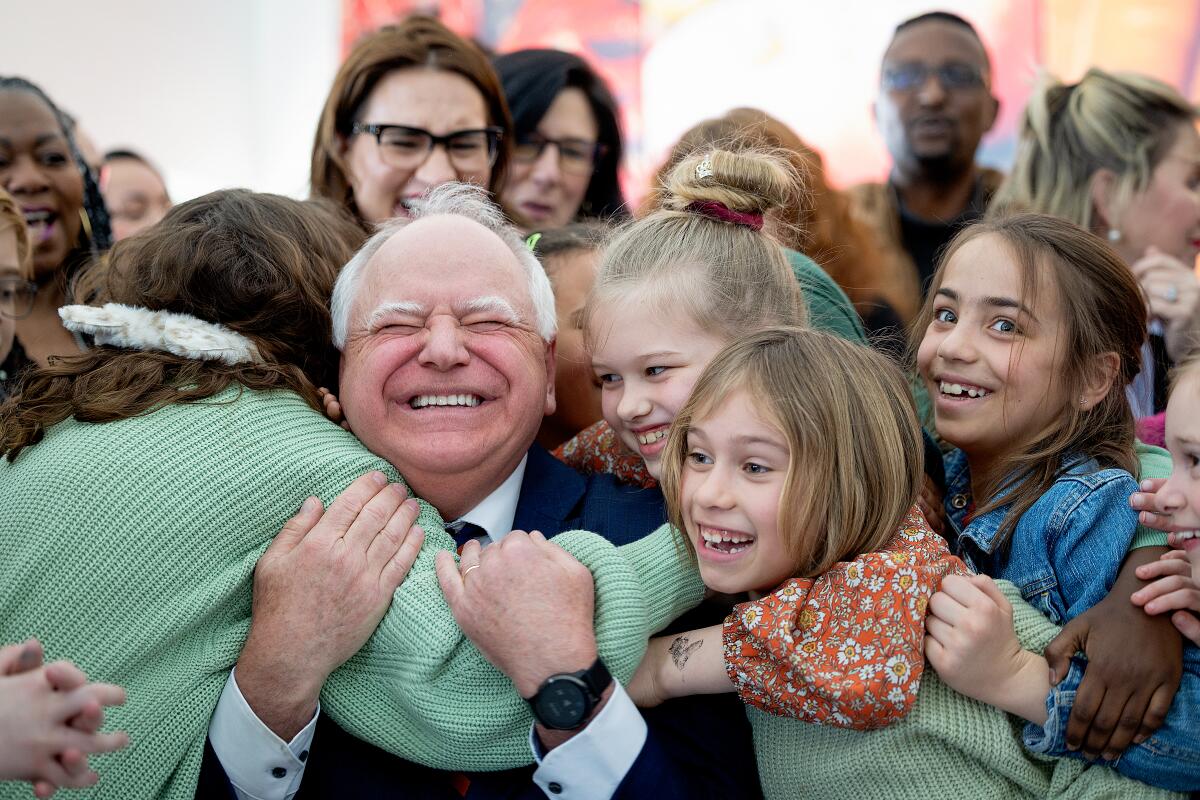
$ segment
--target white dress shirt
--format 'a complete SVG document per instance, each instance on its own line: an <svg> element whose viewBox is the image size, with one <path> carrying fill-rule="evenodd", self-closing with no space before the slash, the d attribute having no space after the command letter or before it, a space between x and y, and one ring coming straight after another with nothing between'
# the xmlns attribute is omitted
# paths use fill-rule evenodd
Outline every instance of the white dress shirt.
<svg viewBox="0 0 1200 800"><path fill-rule="evenodd" d="M530 735L531 748L538 765L532 779L551 798L566 800L590 800L611 797L639 754L647 736L647 725L619 682L608 701L583 732L545 755L533 730ZM284 742L258 718L239 690L234 669L229 676L209 726L209 741L232 784L239 800L289 800L299 791L320 707L310 721L290 742ZM500 486L458 520L474 523L488 533L484 546L498 541L511 531L527 461L527 456Z"/></svg>

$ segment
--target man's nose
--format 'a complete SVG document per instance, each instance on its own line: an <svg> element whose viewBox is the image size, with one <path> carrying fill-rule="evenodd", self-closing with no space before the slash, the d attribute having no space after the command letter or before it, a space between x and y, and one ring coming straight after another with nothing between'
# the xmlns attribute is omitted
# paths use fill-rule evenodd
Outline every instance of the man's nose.
<svg viewBox="0 0 1200 800"><path fill-rule="evenodd" d="M946 96L946 91L936 70L930 69L918 90L918 101L924 106L939 106L945 102Z"/></svg>
<svg viewBox="0 0 1200 800"><path fill-rule="evenodd" d="M426 339L419 356L419 361L422 365L443 371L467 364L470 360L470 354L465 346L462 329L457 320L449 317L433 317L427 323L425 333Z"/></svg>

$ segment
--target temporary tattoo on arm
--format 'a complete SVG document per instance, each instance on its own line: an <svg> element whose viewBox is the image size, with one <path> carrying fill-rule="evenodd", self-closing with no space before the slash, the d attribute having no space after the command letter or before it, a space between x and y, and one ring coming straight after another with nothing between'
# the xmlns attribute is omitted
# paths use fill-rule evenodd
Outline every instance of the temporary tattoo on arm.
<svg viewBox="0 0 1200 800"><path fill-rule="evenodd" d="M674 639L669 648L669 652L675 665L679 670L683 670L690 656L703 645L704 639L699 639L693 643L689 643L690 640L685 636L679 636Z"/></svg>

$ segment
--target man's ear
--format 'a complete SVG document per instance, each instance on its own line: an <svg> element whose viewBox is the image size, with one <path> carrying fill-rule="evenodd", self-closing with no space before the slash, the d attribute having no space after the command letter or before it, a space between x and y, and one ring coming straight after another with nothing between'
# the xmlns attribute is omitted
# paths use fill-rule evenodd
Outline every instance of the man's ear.
<svg viewBox="0 0 1200 800"><path fill-rule="evenodd" d="M556 339L545 344L545 358L547 381L544 415L548 416L553 414L556 409L555 385L556 377L556 347L557 343Z"/></svg>
<svg viewBox="0 0 1200 800"><path fill-rule="evenodd" d="M985 120L985 124L983 129L985 133L989 132L996 123L1001 105L999 99L989 92L987 116Z"/></svg>
<svg viewBox="0 0 1200 800"><path fill-rule="evenodd" d="M1102 234L1108 230L1119 227L1120 211L1117 207L1117 176L1111 169L1101 168L1092 175L1089 184L1089 194L1093 209L1092 229Z"/></svg>
<svg viewBox="0 0 1200 800"><path fill-rule="evenodd" d="M1102 401L1109 393L1120 372L1120 358L1116 352L1104 352L1095 357L1091 368L1085 378L1084 388L1078 400L1082 410L1090 410Z"/></svg>

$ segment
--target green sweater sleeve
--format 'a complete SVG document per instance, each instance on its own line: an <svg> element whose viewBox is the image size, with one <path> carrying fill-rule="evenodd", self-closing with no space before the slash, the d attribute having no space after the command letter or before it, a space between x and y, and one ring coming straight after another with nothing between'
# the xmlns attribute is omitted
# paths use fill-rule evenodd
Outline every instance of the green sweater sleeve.
<svg viewBox="0 0 1200 800"><path fill-rule="evenodd" d="M1169 453L1164 449L1136 441L1135 448L1139 463L1138 480L1164 478L1170 477L1171 472L1171 462ZM1130 551L1146 547L1168 547L1167 533L1139 524L1129 548Z"/></svg>
<svg viewBox="0 0 1200 800"><path fill-rule="evenodd" d="M488 663L457 627L442 595L433 570L434 557L439 549L452 549L451 539L438 528L431 534L417 564L395 596L392 607L367 645L328 679L321 696L324 709L341 726L354 735L408 759L439 769L500 770L532 762L528 739L532 718L527 704L516 693L509 679ZM596 588L595 628L600 655L618 681L627 682L640 661L649 636L703 599L703 586L693 559L685 553L668 525L641 540L618 548L596 534L580 531L566 532L553 539L592 570Z"/></svg>

